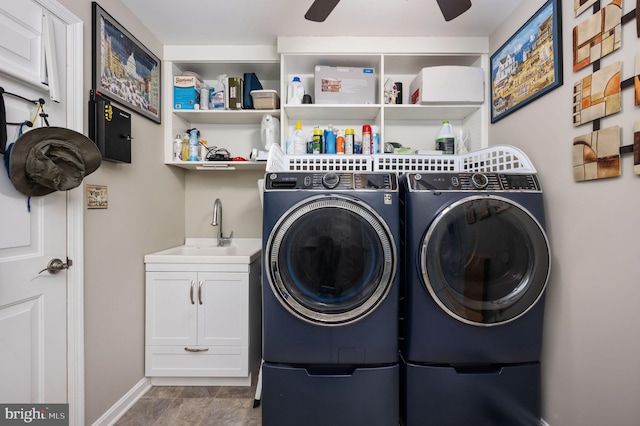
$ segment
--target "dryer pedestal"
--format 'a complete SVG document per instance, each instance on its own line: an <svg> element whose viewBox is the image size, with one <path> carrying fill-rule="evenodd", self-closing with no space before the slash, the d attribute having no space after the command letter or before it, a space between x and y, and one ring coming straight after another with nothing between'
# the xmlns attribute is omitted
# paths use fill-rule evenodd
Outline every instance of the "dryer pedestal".
<svg viewBox="0 0 640 426"><path fill-rule="evenodd" d="M361 366L353 368L346 366L329 366L322 368L307 368L264 362L262 369L263 388L262 399L262 425L267 426L355 426L359 425L374 426L387 426L399 424L399 378L400 368L398 364L387 366Z"/></svg>
<svg viewBox="0 0 640 426"><path fill-rule="evenodd" d="M453 426L467 425L482 426L510 425L515 426L540 426L541 412L541 391L540 364L536 363L482 368L476 367L455 368L447 366L430 366L414 364L410 362L402 362L401 385L401 424L405 426L422 426L426 425Z"/></svg>

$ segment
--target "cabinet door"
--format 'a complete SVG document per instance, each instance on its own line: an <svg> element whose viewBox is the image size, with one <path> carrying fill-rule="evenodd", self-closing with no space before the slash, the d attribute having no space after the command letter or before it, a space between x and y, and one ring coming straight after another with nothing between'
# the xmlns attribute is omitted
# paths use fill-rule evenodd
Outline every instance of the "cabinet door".
<svg viewBox="0 0 640 426"><path fill-rule="evenodd" d="M195 345L197 342L196 338L197 324L197 272L146 272L146 345Z"/></svg>
<svg viewBox="0 0 640 426"><path fill-rule="evenodd" d="M200 272L198 276L198 345L217 346L248 346L248 273L204 273Z"/></svg>

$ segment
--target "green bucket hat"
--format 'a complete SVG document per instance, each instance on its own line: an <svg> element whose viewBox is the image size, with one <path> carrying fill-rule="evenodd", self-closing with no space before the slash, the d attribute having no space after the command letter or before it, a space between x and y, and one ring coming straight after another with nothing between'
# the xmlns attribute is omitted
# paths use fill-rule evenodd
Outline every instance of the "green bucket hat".
<svg viewBox="0 0 640 426"><path fill-rule="evenodd" d="M83 179L99 167L102 159L101 154L95 143L82 134L66 128L56 127L42 127L26 132L16 140L9 153L8 164L9 177L18 191L29 196L41 196L57 191L64 191L72 189L80 185Z"/></svg>

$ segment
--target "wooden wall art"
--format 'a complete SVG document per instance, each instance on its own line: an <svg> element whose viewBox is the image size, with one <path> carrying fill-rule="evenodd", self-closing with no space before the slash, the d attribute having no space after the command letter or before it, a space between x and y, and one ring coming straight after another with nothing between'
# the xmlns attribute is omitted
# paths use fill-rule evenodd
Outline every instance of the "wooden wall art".
<svg viewBox="0 0 640 426"><path fill-rule="evenodd" d="M640 121L635 121L634 124L633 144L634 160L634 174L640 174Z"/></svg>
<svg viewBox="0 0 640 426"><path fill-rule="evenodd" d="M578 16L585 11L599 0L574 0L574 9L576 18Z"/></svg>
<svg viewBox="0 0 640 426"><path fill-rule="evenodd" d="M573 125L577 126L621 111L621 62L618 61L580 80L574 85L573 114Z"/></svg>
<svg viewBox="0 0 640 426"><path fill-rule="evenodd" d="M634 85L635 97L634 97L636 106L640 106L640 53L639 51L636 55L635 68Z"/></svg>
<svg viewBox="0 0 640 426"><path fill-rule="evenodd" d="M573 168L574 180L577 182L589 180L600 179L620 176L621 172L620 163L620 130L619 126L613 126L611 127L576 137L573 142Z"/></svg>
<svg viewBox="0 0 640 426"><path fill-rule="evenodd" d="M621 36L622 0L613 0L607 6L578 25L573 28L573 72L577 71L583 68L618 49L621 47Z"/></svg>
<svg viewBox="0 0 640 426"><path fill-rule="evenodd" d="M633 123L633 144L622 145L625 132L618 126L611 126L601 130L601 118L614 114L622 110L621 90L634 86L634 106L640 106L640 52L636 53L633 76L623 80L621 74L622 63L619 61L601 68L601 58L621 48L622 26L636 20L637 38L640 38L640 0L636 0L636 8L622 16L623 0L613 0L602 11L600 1L582 0L574 0L574 8L577 16L593 5L593 16L574 28L573 33L574 73L589 64L593 64L593 73L575 83L573 97L573 122L575 127L591 121L593 128L593 132L573 138L573 174L576 182L621 176L620 155L634 153L634 173L640 175L640 120Z"/></svg>

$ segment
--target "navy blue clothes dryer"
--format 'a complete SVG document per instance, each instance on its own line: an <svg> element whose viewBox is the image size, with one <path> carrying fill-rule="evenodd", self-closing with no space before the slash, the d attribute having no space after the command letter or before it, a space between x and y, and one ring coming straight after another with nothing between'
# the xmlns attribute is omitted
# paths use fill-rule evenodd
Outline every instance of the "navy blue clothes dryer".
<svg viewBox="0 0 640 426"><path fill-rule="evenodd" d="M402 177L403 255L403 291L401 315L402 344L401 379L401 423L406 426L436 425L440 426L477 425L538 425L540 421L540 360L542 341L545 289L550 269L550 250L544 227L544 206L537 176L532 173L410 173Z"/></svg>
<svg viewBox="0 0 640 426"><path fill-rule="evenodd" d="M544 292L549 274L550 262L549 246L544 227L544 210L542 192L535 174L411 173L403 176L404 256L403 356L409 362L444 364L496 364L538 362L541 354L544 307Z"/></svg>
<svg viewBox="0 0 640 426"><path fill-rule="evenodd" d="M293 364L371 365L398 363L399 228L399 194L397 176L391 173L327 173L281 172L265 174L263 232L263 357L266 362Z"/></svg>

